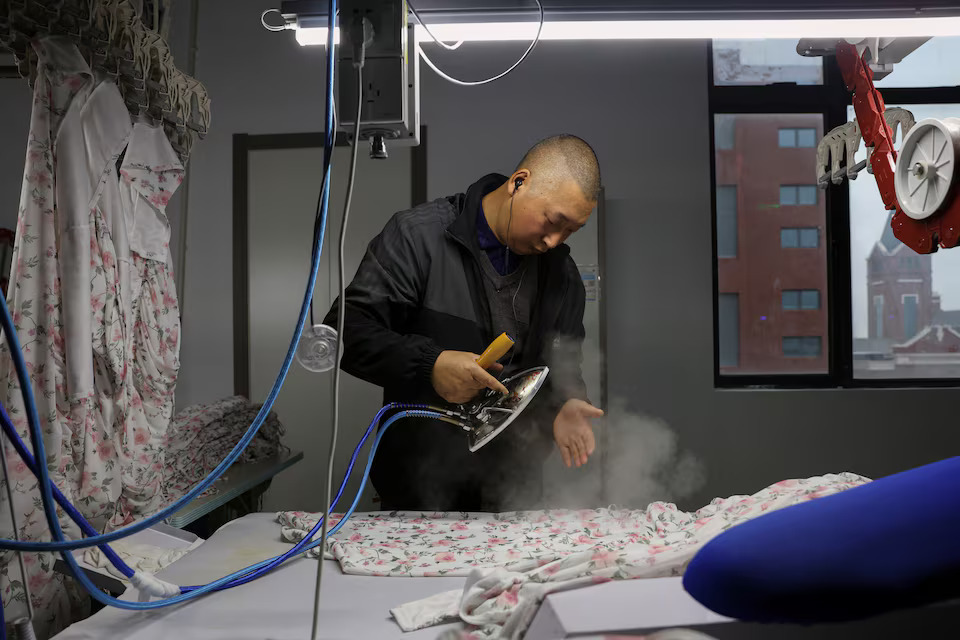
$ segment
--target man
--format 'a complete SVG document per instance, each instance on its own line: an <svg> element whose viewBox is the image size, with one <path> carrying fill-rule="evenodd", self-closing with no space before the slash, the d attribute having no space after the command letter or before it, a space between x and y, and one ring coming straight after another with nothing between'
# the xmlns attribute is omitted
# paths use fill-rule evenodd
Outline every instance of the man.
<svg viewBox="0 0 960 640"><path fill-rule="evenodd" d="M505 392L503 385L475 362L479 354L500 332L507 332L517 344L491 371L505 376L548 363L552 371L532 403L505 431L478 451L470 454L464 432L450 424L430 419L409 419L396 423L383 437L370 474L385 510L500 511L535 507L542 491L542 465L555 441L567 466L585 464L596 447L590 420L603 414L587 402L580 367L585 290L565 240L586 223L598 199L600 180L597 156L586 142L569 134L544 139L530 149L511 176L492 174L481 178L464 193L442 198L396 214L372 241L346 294L343 370L384 388L384 401L437 404L466 402L487 388ZM337 302L324 322L336 326Z"/></svg>

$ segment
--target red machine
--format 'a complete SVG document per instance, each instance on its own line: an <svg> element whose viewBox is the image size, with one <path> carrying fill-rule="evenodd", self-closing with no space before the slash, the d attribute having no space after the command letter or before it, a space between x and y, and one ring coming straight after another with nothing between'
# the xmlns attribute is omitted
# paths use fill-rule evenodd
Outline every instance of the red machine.
<svg viewBox="0 0 960 640"><path fill-rule="evenodd" d="M873 71L855 45L839 40L834 51L846 85L854 93L853 104L861 135L867 147L872 149L868 160L886 208L895 212L892 218L892 228L897 239L918 253L924 254L936 252L939 247L950 248L960 245L960 201L955 198L954 168L960 156L960 119L928 119L917 123L904 138L899 157L893 147L894 135L884 116L885 108L882 96L873 83Z"/></svg>

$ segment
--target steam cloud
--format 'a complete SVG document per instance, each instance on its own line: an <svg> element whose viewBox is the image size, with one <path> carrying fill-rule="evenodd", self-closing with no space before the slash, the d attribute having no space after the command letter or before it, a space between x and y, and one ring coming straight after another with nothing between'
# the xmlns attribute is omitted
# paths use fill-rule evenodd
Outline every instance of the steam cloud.
<svg viewBox="0 0 960 640"><path fill-rule="evenodd" d="M598 448L586 466L579 469L560 468L556 453L546 466L543 507L595 507L613 504L627 508L644 508L653 501L676 502L695 493L706 483L706 472L703 464L690 452L682 449L677 435L663 419L631 409L627 399L615 398L610 401L604 418L596 422L595 433ZM574 341L555 338L548 360L554 392L567 394L575 385L573 378L581 365L585 371L602 371L606 365L598 348L586 340L582 348ZM599 404L599 398L590 398L594 404Z"/></svg>

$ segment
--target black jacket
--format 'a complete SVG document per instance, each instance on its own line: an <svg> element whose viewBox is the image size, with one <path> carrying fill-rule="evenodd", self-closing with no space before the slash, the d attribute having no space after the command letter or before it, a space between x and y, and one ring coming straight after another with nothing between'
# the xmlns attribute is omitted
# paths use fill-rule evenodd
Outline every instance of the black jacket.
<svg viewBox="0 0 960 640"><path fill-rule="evenodd" d="M392 401L443 404L431 385L431 370L441 350L481 352L495 338L479 260L485 259L476 237L476 215L482 215L481 199L508 179L493 173L479 180L464 194L438 199L394 215L380 234L372 240L347 292L342 370L384 388L384 403ZM403 420L384 436L373 466L373 482L388 508L469 509L480 502L497 509L504 500L490 496L504 492L478 488L482 485L533 481L551 447L553 418L567 398L586 398L580 367L585 292L578 270L565 244L538 256L538 285L529 332L521 362L514 361L514 370L549 364L552 371L531 406L502 434L475 454L468 453L465 436L454 426L430 420ZM323 322L336 327L337 301ZM442 490L429 490L424 493L427 485L442 485Z"/></svg>

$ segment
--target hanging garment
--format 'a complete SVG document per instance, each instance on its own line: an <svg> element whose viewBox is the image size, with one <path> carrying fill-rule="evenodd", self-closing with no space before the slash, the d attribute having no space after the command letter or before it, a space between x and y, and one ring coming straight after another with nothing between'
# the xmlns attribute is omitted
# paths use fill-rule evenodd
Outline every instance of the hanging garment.
<svg viewBox="0 0 960 640"><path fill-rule="evenodd" d="M167 258L150 257L157 242L128 238L126 227L146 217L145 198L155 217L164 216L166 202L180 180L183 167L168 162L169 155L151 133L133 126L117 87L108 79L95 76L75 46L67 40L50 36L33 42L38 66L8 300L37 403L52 480L97 530L107 530L154 512L162 498L160 490L164 459L161 444L173 405L173 391L178 367L179 315ZM69 598L63 579L52 572L54 554L25 554L36 616L34 624L41 639L57 631L82 612L86 597ZM50 539L34 478L12 450L7 448L20 539ZM6 342L0 348L0 399L22 437L27 437L26 413ZM0 589L10 616L25 598L17 566L6 553L0 563ZM116 163L126 149L123 165L138 183L132 190L122 186ZM80 537L78 528L63 518L60 523L69 537ZM7 505L1 507L4 534L11 533ZM157 223L145 222L147 240L155 238Z"/></svg>
<svg viewBox="0 0 960 640"><path fill-rule="evenodd" d="M179 311L169 252L170 226L166 216L166 206L183 177L183 167L161 128L138 122L134 126L119 172L119 201L113 221L115 229L123 228L123 233L115 232L121 313L123 318L126 376L122 384L129 400L122 425L123 433L119 448L119 457L122 462L123 493L108 528L119 527L156 512L164 505L163 482L166 464L164 440L173 414L175 385L179 367Z"/></svg>

